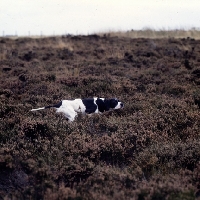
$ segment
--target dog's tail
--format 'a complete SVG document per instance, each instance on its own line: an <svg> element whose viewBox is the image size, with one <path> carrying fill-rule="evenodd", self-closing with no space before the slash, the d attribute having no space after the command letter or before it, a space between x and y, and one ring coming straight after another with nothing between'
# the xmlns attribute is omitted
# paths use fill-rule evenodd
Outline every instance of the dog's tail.
<svg viewBox="0 0 200 200"><path fill-rule="evenodd" d="M34 111L41 110L45 109L45 107L41 107L43 108L32 109L31 111Z"/></svg>
<svg viewBox="0 0 200 200"><path fill-rule="evenodd" d="M62 101L57 104L49 106L41 107L42 108L33 109L30 111L35 111L42 110L53 107L55 108L59 108L62 104Z"/></svg>

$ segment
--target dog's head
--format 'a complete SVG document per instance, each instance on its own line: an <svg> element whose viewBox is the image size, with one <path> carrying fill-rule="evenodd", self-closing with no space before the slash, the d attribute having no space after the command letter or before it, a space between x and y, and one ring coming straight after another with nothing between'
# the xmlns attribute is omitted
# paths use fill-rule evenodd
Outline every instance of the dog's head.
<svg viewBox="0 0 200 200"><path fill-rule="evenodd" d="M110 108L115 109L119 109L124 107L124 104L122 102L115 98L110 99L108 100L110 105Z"/></svg>
<svg viewBox="0 0 200 200"><path fill-rule="evenodd" d="M98 98L96 101L96 102L98 106L99 111L102 112L107 111L111 109L119 109L124 107L124 104L122 102L115 98L108 99Z"/></svg>

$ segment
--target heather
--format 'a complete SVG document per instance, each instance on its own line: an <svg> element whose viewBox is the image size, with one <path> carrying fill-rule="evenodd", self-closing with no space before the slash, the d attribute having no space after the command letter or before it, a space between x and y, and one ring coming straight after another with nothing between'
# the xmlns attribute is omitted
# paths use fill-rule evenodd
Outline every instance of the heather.
<svg viewBox="0 0 200 200"><path fill-rule="evenodd" d="M104 34L102 35L49 37L39 38L0 38L0 193L1 199L126 199L194 199L200 197L200 112L200 88L200 40L189 38L164 38L160 39L134 38ZM87 97L117 97L126 105L123 109L90 116L79 115L74 123L70 123L60 114L56 114L53 109L34 112L30 112L31 109L57 103L62 99L86 98Z"/></svg>

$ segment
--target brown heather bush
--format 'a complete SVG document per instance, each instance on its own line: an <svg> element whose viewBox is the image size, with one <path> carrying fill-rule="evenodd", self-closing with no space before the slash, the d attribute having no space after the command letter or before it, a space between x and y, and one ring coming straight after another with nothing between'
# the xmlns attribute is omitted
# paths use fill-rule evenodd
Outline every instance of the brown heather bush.
<svg viewBox="0 0 200 200"><path fill-rule="evenodd" d="M121 37L91 35L89 36L69 36L34 39L35 38L0 39L0 184L0 193L1 199L95 199L170 199L200 199L200 115L199 111L200 105L199 85L200 71L199 61L200 41L192 38L184 38L180 39L170 38L157 39ZM96 114L89 116L79 115L73 123L69 123L62 114L58 114L52 109L35 112L30 112L31 109L56 103L63 99L85 98L94 96L107 98L116 97L125 103L125 107L121 110L110 111L100 115Z"/></svg>

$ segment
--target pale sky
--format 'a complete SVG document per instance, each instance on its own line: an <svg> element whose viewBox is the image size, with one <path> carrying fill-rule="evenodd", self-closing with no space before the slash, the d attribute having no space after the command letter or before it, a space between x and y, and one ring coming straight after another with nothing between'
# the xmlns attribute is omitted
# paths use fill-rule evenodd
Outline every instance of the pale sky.
<svg viewBox="0 0 200 200"><path fill-rule="evenodd" d="M200 0L0 0L0 36L5 35L30 35L41 35L82 34L91 34L96 32L113 31L139 30L144 28L161 29L178 29L182 28L186 29L193 28L200 28Z"/></svg>

